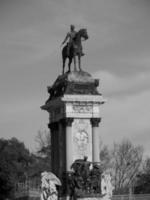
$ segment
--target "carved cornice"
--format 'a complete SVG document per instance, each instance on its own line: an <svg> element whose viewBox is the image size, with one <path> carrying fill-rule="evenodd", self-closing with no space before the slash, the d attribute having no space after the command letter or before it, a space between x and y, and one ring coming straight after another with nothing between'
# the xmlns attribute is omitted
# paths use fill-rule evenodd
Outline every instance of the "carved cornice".
<svg viewBox="0 0 150 200"><path fill-rule="evenodd" d="M91 118L91 121L92 127L98 127L100 122L101 122L101 118Z"/></svg>
<svg viewBox="0 0 150 200"><path fill-rule="evenodd" d="M82 71L77 71L79 72L74 72L66 73L58 77L52 86L48 86L47 89L49 94L50 94L49 98L46 102L45 104L46 104L50 101L59 97L61 97L65 94L82 94L87 95L85 94L92 95L101 95L97 89L97 88L99 84L99 80L97 79L92 78L92 77L89 73ZM42 109L45 109L45 107L42 107Z"/></svg>

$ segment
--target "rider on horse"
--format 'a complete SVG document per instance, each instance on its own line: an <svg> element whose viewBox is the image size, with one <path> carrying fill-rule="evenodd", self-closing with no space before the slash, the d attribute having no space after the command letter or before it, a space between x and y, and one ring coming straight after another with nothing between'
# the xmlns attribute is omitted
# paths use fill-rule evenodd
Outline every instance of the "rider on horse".
<svg viewBox="0 0 150 200"><path fill-rule="evenodd" d="M68 39L67 48L67 56L69 56L69 54L71 46L73 46L73 48L75 48L74 44L74 40L77 32L75 30L75 26L74 25L70 25L70 32L68 32L63 42L62 41L62 45L66 43ZM83 56L84 54L82 51L81 55Z"/></svg>

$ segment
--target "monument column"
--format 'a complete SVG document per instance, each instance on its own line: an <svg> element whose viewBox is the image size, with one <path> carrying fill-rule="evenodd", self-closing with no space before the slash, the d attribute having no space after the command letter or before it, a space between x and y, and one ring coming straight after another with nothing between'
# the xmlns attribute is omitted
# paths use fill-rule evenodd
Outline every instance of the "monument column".
<svg viewBox="0 0 150 200"><path fill-rule="evenodd" d="M93 151L92 159L93 157L93 162L100 162L100 158L99 153L100 155L99 146L99 124L101 120L101 118L91 118L92 130L92 145L93 149L92 153Z"/></svg>
<svg viewBox="0 0 150 200"><path fill-rule="evenodd" d="M72 135L72 126L73 118L67 118L65 119L66 125L66 170L69 171L70 171L71 164L73 163L73 155L72 148L73 150L72 146L73 148Z"/></svg>
<svg viewBox="0 0 150 200"><path fill-rule="evenodd" d="M86 156L90 162L99 162L99 124L101 116L100 110L100 106L105 102L102 95L98 90L99 81L93 78L89 73L82 71L73 71L59 76L51 87L48 87L49 98L41 108L49 113L49 128L51 128L51 142L52 146L51 151L52 163L51 161L52 168L52 172L56 174L63 182L63 174L67 171L71 171L70 168L74 161L80 159L82 160Z"/></svg>
<svg viewBox="0 0 150 200"><path fill-rule="evenodd" d="M51 150L52 148L51 155L51 169L53 173L58 174L58 167L57 167L59 160L60 157L59 152L59 148L58 150L57 146L59 143L58 127L59 127L57 122L50 122L48 125L49 130L50 128L51 140Z"/></svg>

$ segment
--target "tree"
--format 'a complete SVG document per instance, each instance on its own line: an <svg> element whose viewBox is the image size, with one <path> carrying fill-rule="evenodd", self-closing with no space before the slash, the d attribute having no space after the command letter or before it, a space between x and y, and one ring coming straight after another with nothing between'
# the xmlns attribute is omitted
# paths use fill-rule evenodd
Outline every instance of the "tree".
<svg viewBox="0 0 150 200"><path fill-rule="evenodd" d="M148 174L150 174L150 158L149 157L145 159L143 167L143 173Z"/></svg>
<svg viewBox="0 0 150 200"><path fill-rule="evenodd" d="M16 183L21 180L26 178L28 176L30 165L32 165L33 158L29 151L22 142L19 141L15 138L13 138L8 140L2 139L0 139L0 186L1 184L0 191L0 199L2 199L2 200L11 195L12 195Z"/></svg>
<svg viewBox="0 0 150 200"><path fill-rule="evenodd" d="M103 171L107 171L106 170L111 168L112 166L112 154L110 150L109 150L107 145L101 145L102 147L100 153L100 158L102 169Z"/></svg>
<svg viewBox="0 0 150 200"><path fill-rule="evenodd" d="M41 155L42 156L50 157L51 149L51 139L49 131L45 130L43 131L39 130L37 135L35 139L38 146L37 149L37 153Z"/></svg>
<svg viewBox="0 0 150 200"><path fill-rule="evenodd" d="M35 169L33 166L34 171L33 176L40 176L41 172L46 171L50 171L51 169L51 139L49 131L43 130L45 131L38 131L38 133L35 139L37 144L36 160L36 164Z"/></svg>
<svg viewBox="0 0 150 200"><path fill-rule="evenodd" d="M142 194L146 193L144 194L150 193L150 158L147 158L144 162L143 168L137 176L137 180L136 180L134 192L137 194Z"/></svg>
<svg viewBox="0 0 150 200"><path fill-rule="evenodd" d="M124 193L128 191L129 187L131 187L131 186L135 180L136 176L139 172L139 169L141 165L142 161L143 152L143 148L140 146L134 146L129 140L125 140L120 144L114 144L114 147L112 153L113 162L114 176L114 180L115 192L118 193Z"/></svg>

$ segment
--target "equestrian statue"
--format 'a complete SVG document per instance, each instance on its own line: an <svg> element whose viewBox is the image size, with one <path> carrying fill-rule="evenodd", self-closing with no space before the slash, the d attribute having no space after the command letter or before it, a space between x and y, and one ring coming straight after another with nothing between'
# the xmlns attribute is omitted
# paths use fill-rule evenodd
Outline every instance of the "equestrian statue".
<svg viewBox="0 0 150 200"><path fill-rule="evenodd" d="M70 32L68 32L64 40L61 45L65 45L63 44L68 43L63 47L62 51L63 69L62 73L64 74L65 70L65 63L67 58L69 59L68 64L68 72L72 71L71 70L71 64L73 59L74 61L74 71L77 71L76 64L76 55L78 58L78 67L80 71L82 70L81 67L81 57L85 55L84 54L82 48L82 41L84 41L88 39L87 29L80 29L79 31L75 31L75 27L74 25L70 25Z"/></svg>

